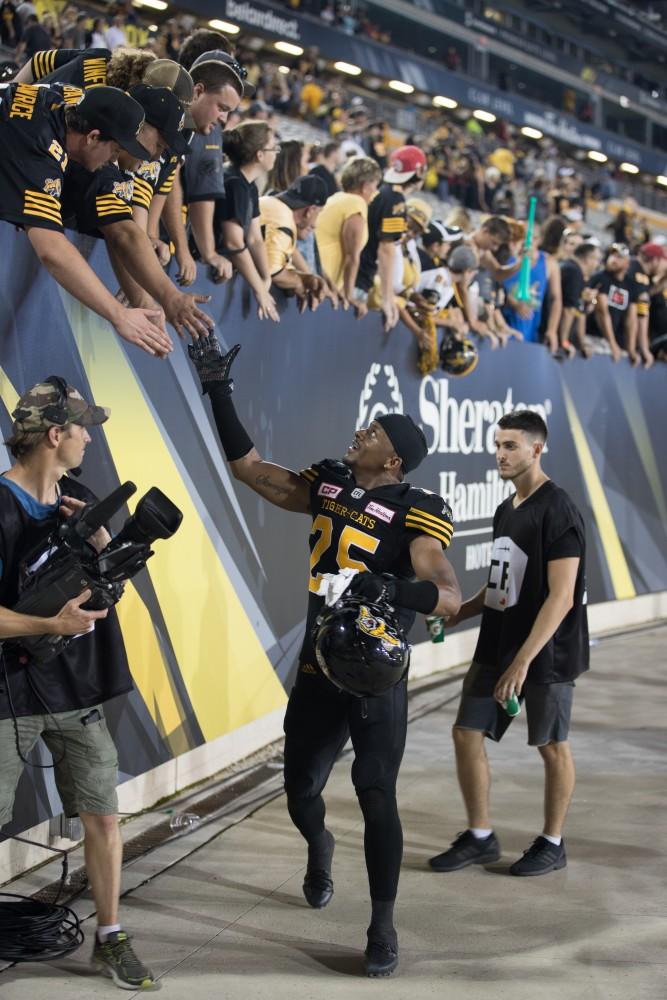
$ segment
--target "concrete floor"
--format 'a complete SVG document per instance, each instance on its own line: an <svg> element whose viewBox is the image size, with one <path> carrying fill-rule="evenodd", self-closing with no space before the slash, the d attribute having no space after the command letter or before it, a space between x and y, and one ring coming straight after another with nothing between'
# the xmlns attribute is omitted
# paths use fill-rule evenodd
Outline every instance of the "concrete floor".
<svg viewBox="0 0 667 1000"><path fill-rule="evenodd" d="M288 820L282 795L124 898L123 917L141 956L157 972L165 999L224 997L228 1000L333 1000L378 994L408 1000L436 997L458 1000L664 1000L667 996L667 934L665 773L667 697L664 645L665 627L601 641L593 650L593 669L577 686L572 740L579 778L567 829L568 868L537 880L506 877L507 866L528 846L541 827L542 767L537 752L525 745L525 723L518 719L499 748L492 746L494 823L503 848L502 862L485 871L477 868L437 876L424 867L429 856L443 849L465 825L454 770L449 732L457 702L412 721L399 790L405 837L405 857L397 910L402 962L392 980L369 981L359 977L368 913L360 818L349 780L350 756L340 760L328 788L329 823L337 837L334 899L326 911L310 911L301 896L305 848ZM74 1000L118 996L110 982L88 972L89 941L75 956L53 965L23 965L0 974L2 1000ZM443 688L428 695L434 702L451 692ZM85 922L90 939L94 924Z"/></svg>

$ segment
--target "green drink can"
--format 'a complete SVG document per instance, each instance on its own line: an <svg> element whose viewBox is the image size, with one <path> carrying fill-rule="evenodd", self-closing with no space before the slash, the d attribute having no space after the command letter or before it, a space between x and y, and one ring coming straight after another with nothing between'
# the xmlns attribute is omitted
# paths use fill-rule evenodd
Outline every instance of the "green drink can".
<svg viewBox="0 0 667 1000"><path fill-rule="evenodd" d="M444 642L445 636L445 627L444 618L440 616L426 616L426 624L432 643L440 643Z"/></svg>
<svg viewBox="0 0 667 1000"><path fill-rule="evenodd" d="M517 716L521 710L521 705L515 693L510 698L505 701L503 706L508 716L513 717Z"/></svg>

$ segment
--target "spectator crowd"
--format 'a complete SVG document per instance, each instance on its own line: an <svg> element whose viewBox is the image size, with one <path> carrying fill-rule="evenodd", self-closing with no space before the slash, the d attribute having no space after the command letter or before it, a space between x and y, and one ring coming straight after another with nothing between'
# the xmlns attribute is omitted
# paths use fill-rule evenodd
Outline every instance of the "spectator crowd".
<svg viewBox="0 0 667 1000"><path fill-rule="evenodd" d="M128 27L136 23L131 5L116 0L103 21L68 6L57 21L51 14L39 19L31 1L2 4L2 41L15 47L14 83L6 89L1 125L8 146L38 144L26 121L16 122L15 102L27 99L20 89L37 82L63 89L62 131L55 136L70 157L68 169L18 177L15 163L0 168L15 194L0 211L0 218L24 227L41 261L66 288L78 287L87 266L81 257L68 278L57 255L65 227L104 238L128 308L122 318L97 289L81 299L112 321L121 335L160 355L170 348L164 320L192 336L210 327L199 297L182 292L196 277L198 261L214 282L228 281L236 271L254 295L259 318L280 322L277 290L313 312L327 302L360 318L378 311L386 331L405 327L415 341L415 360L422 374L434 370L457 344L473 354L481 341L496 349L513 339L543 343L556 358L602 354L646 366L667 358L667 252L660 236L652 238L632 200L627 200L603 235L586 222L590 201L613 198L617 179L605 165L585 170L548 140L530 141L502 120L485 129L472 115L423 112L412 133L400 139L359 94L349 93L339 76L326 73L316 51L305 51L289 68L261 60L249 40L235 48L220 32L195 28L191 15L170 18L140 49L128 47ZM127 92L143 122L135 149L111 122L121 108L94 109L94 90L106 84ZM89 138L94 121L115 148L105 161L91 162ZM286 114L319 129L320 142L284 137ZM35 187L52 201L41 215L25 211ZM530 244L526 244L526 217L532 200L536 223ZM162 270L173 255L177 263L177 285ZM331 7L343 19L345 6Z"/></svg>

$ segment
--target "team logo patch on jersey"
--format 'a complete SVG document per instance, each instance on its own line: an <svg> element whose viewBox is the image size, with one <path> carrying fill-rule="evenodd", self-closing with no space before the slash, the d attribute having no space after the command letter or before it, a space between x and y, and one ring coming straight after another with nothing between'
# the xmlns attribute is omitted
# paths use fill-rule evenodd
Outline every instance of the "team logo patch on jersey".
<svg viewBox="0 0 667 1000"><path fill-rule="evenodd" d="M143 161L139 166L136 171L139 176L150 182L156 182L159 176L161 165L159 161Z"/></svg>
<svg viewBox="0 0 667 1000"><path fill-rule="evenodd" d="M387 523L391 523L395 515L395 512L373 501L365 506L365 512L374 516Z"/></svg>
<svg viewBox="0 0 667 1000"><path fill-rule="evenodd" d="M355 488L351 493L352 498L356 499L360 499L365 494L365 490L359 488Z"/></svg>
<svg viewBox="0 0 667 1000"><path fill-rule="evenodd" d="M342 492L342 488L326 482L321 484L317 491L317 495L322 497L335 498Z"/></svg>
<svg viewBox="0 0 667 1000"><path fill-rule="evenodd" d="M44 192L54 197L59 199L61 195L62 184L60 179L46 178L43 187Z"/></svg>
<svg viewBox="0 0 667 1000"><path fill-rule="evenodd" d="M629 301L629 294L627 290L611 284L608 295L608 305L623 311L627 309Z"/></svg>
<svg viewBox="0 0 667 1000"><path fill-rule="evenodd" d="M401 640L393 629L389 626L383 618L372 614L368 608L362 605L357 619L357 623L362 631L368 635L379 639L383 647L389 652L401 645Z"/></svg>
<svg viewBox="0 0 667 1000"><path fill-rule="evenodd" d="M131 180L123 182L114 182L113 187L113 193L122 200L128 203L131 202L133 193L133 184Z"/></svg>

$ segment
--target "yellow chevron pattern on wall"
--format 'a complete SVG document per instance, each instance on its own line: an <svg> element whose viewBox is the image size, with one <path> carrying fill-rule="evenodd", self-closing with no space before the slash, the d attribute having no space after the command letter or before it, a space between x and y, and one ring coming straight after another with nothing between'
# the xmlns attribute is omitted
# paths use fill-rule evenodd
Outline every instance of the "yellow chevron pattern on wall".
<svg viewBox="0 0 667 1000"><path fill-rule="evenodd" d="M183 511L183 523L174 537L162 545L147 567L163 615L182 678L204 738L210 741L285 705L287 696L219 559L190 491L181 477L175 461L112 328L68 297L62 297L95 400L111 408L111 418L103 427L120 481L133 480L140 495L155 484ZM173 687L165 676L155 679L141 693L149 692L151 714L158 710L163 720L173 718ZM162 656L152 658L156 670L168 671ZM145 668L130 661L132 670L141 676Z"/></svg>

